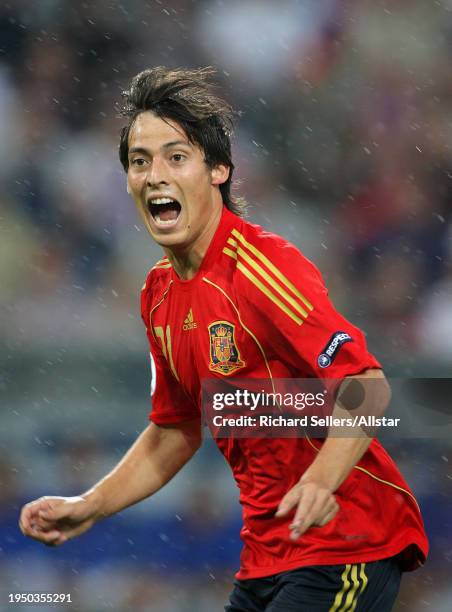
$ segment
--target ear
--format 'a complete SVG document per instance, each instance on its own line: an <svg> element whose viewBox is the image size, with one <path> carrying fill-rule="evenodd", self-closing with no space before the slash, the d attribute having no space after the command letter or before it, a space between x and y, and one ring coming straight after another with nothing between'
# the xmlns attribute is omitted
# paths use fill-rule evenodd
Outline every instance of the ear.
<svg viewBox="0 0 452 612"><path fill-rule="evenodd" d="M214 185L218 185L222 184L226 182L230 173L230 167L222 164L218 165L213 167L211 171L211 179L212 177L211 184Z"/></svg>

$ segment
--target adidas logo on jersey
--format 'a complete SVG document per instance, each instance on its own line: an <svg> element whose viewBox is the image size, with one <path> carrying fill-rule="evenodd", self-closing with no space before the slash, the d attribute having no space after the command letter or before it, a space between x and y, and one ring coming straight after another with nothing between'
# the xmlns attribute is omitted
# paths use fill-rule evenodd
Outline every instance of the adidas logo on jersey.
<svg viewBox="0 0 452 612"><path fill-rule="evenodd" d="M184 321L183 328L184 331L197 328L197 323L192 319L194 319L192 309L191 307Z"/></svg>

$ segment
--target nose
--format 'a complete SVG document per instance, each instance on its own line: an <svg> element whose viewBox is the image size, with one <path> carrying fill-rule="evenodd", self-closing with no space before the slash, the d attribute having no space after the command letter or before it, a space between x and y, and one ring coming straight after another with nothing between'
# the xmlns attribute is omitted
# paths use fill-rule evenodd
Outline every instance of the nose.
<svg viewBox="0 0 452 612"><path fill-rule="evenodd" d="M155 156L152 161L149 165L146 180L148 186L153 187L161 185L168 185L168 179L166 170L166 166L163 160L156 156Z"/></svg>

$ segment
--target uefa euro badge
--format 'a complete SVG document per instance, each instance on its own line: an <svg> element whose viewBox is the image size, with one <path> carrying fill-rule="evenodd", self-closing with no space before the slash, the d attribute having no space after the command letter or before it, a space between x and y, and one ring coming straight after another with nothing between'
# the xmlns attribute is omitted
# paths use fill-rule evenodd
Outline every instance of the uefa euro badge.
<svg viewBox="0 0 452 612"><path fill-rule="evenodd" d="M234 340L235 326L227 321L215 321L208 326L210 338L210 359L209 368L211 371L220 373L224 375L229 375L246 365L240 358L240 354Z"/></svg>

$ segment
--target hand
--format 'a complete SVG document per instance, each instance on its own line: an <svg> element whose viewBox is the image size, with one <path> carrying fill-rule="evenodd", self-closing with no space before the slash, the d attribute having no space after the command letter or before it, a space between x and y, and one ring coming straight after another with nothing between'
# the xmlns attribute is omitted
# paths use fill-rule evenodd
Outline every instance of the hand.
<svg viewBox="0 0 452 612"><path fill-rule="evenodd" d="M23 534L39 541L47 545L56 546L87 531L95 522L97 518L96 512L91 503L83 497L50 497L46 496L25 505L22 509L19 521L19 526Z"/></svg>
<svg viewBox="0 0 452 612"><path fill-rule="evenodd" d="M285 517L292 509L296 507L295 515L290 527L292 540L298 539L306 530L312 526L323 526L333 519L340 508L331 490L317 482L300 482L289 490L280 503L276 515L278 517Z"/></svg>

